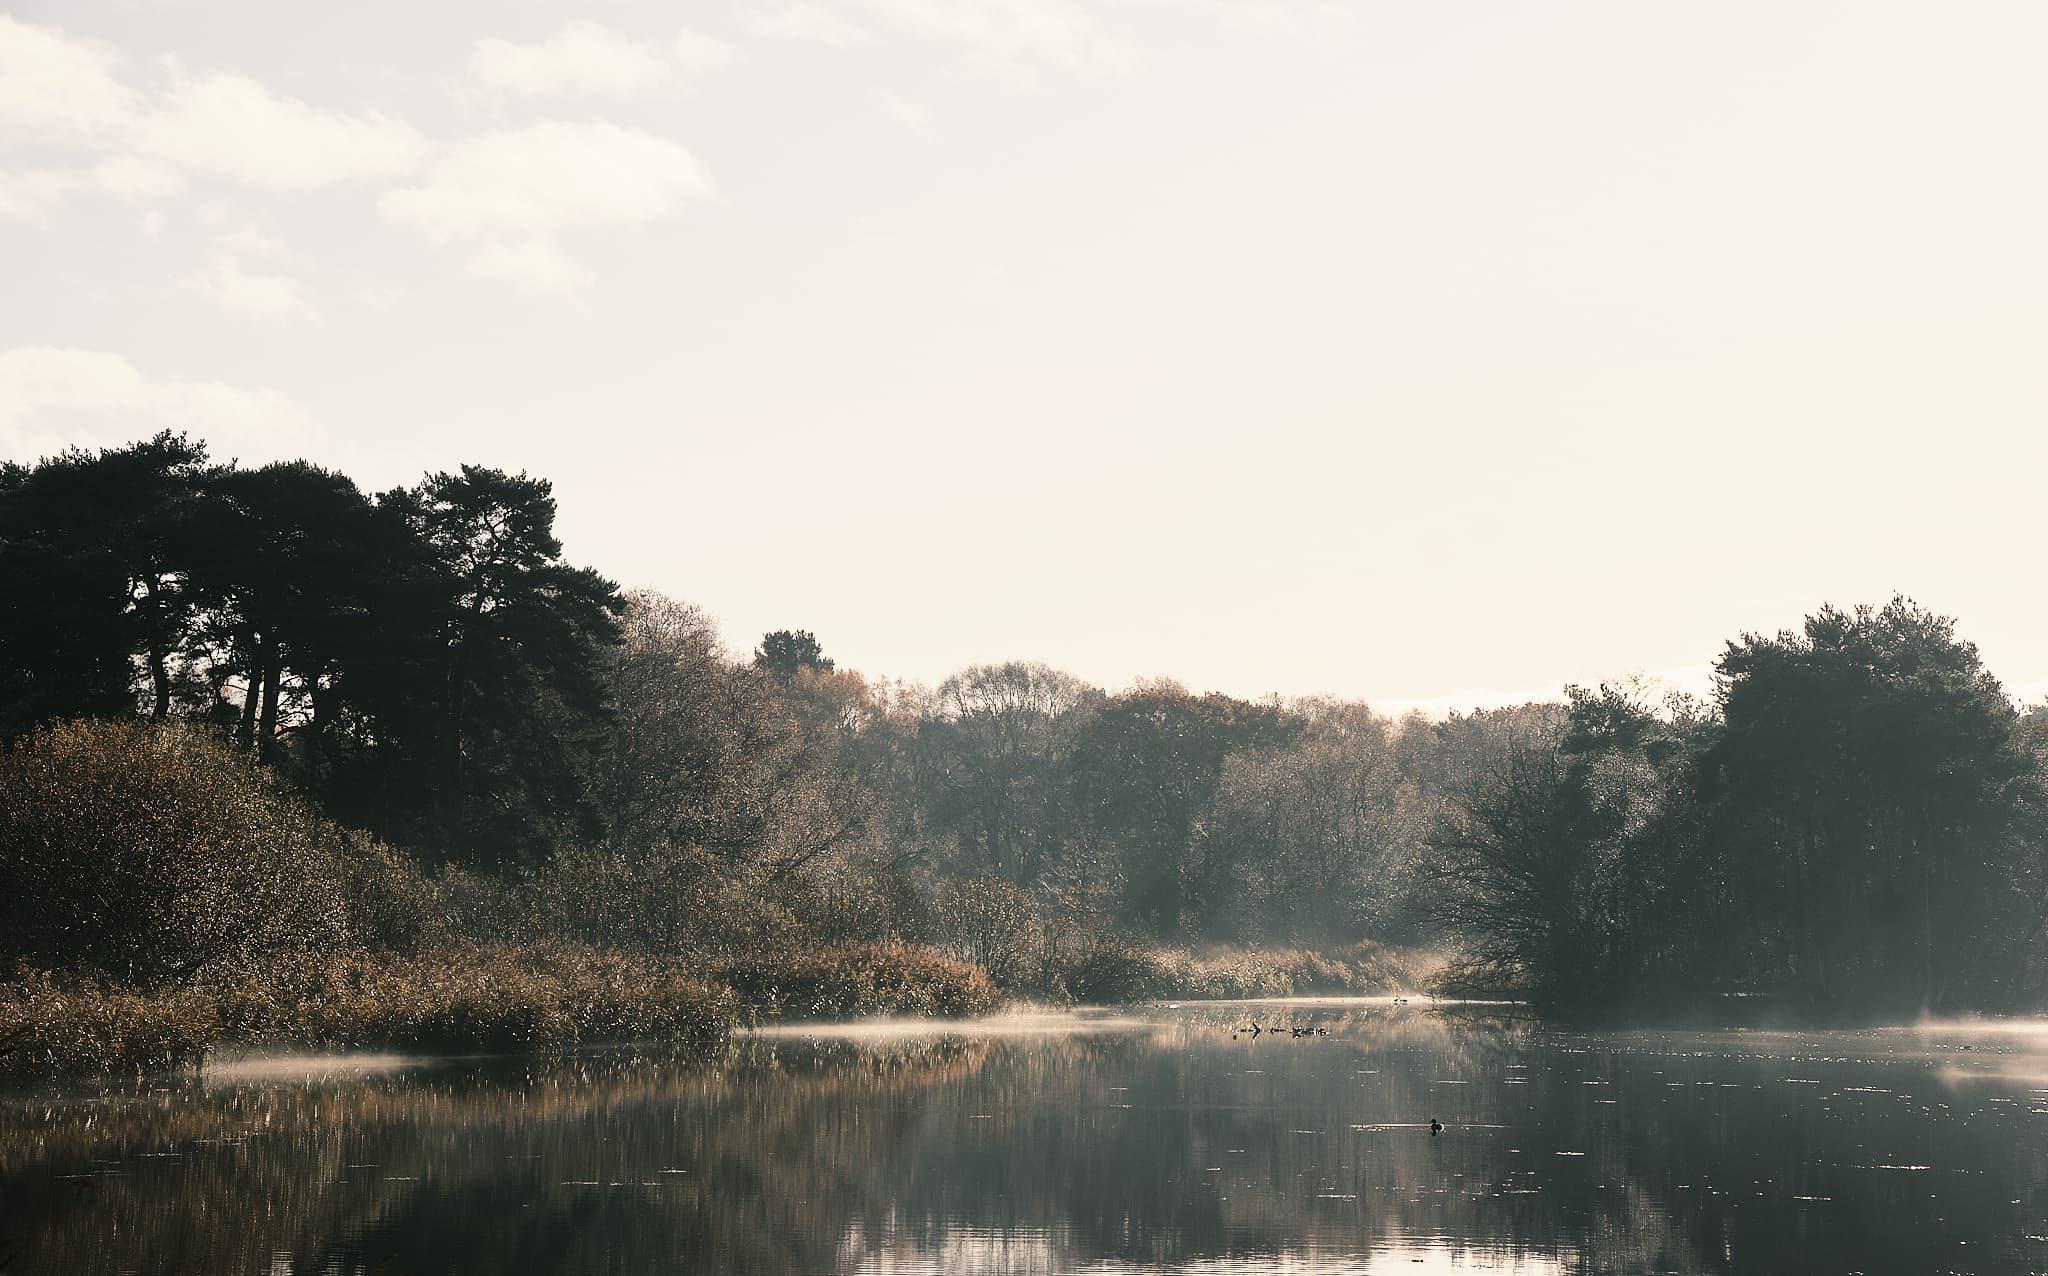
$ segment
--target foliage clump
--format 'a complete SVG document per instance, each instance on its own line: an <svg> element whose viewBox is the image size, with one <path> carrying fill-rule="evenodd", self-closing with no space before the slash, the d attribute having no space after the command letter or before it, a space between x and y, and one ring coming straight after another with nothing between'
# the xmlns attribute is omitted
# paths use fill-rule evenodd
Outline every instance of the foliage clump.
<svg viewBox="0 0 2048 1276"><path fill-rule="evenodd" d="M1627 683L1572 690L1565 711L1495 736L1491 756L1465 780L1434 834L1436 919L1466 945L1456 982L1468 987L1512 988L1551 1002L1593 1005L1619 1000L1695 1001L1733 994L1778 999L1789 1014L1870 1018L2023 1006L2048 912L2048 772L2038 735L1948 620L1897 597L1883 608L1820 609L1798 630L1731 641L1718 662L1715 703L1653 702Z"/></svg>
<svg viewBox="0 0 2048 1276"><path fill-rule="evenodd" d="M1001 1003L1002 994L984 969L919 944L835 944L819 948L793 949L732 958L715 965L714 973L766 1019L839 1019L879 1014L954 1017L984 1014Z"/></svg>
<svg viewBox="0 0 2048 1276"><path fill-rule="evenodd" d="M279 790L247 757L197 728L134 722L61 723L0 756L0 939L7 953L40 965L77 965L145 988L252 968L285 952L332 949L350 935L344 867L362 843L318 815L306 801Z"/></svg>
<svg viewBox="0 0 2048 1276"><path fill-rule="evenodd" d="M1102 937L1071 950L1058 970L1059 985L1076 1000L1099 1003L1122 1003L1169 998L1190 999L1274 998L1301 995L1375 995L1416 988L1422 980L1413 966L1391 950L1369 940L1339 951L1222 949L1204 953L1150 947L1124 938Z"/></svg>
<svg viewBox="0 0 2048 1276"><path fill-rule="evenodd" d="M736 1001L730 989L705 982L692 965L560 944L464 945L419 953L353 952L176 988L140 990L91 975L22 969L0 983L0 1070L80 1071L161 1070L197 1064L214 1049L331 1048L481 1049L551 1051L589 1043L661 1041L688 1048L721 1043L736 1024Z"/></svg>
<svg viewBox="0 0 2048 1276"><path fill-rule="evenodd" d="M690 964L557 943L469 944L412 955L352 954L269 980L254 980L217 989L221 1026L230 1039L244 1043L304 1046L399 1046L429 1048L555 1049L582 1043L658 1040L700 1045L722 1041L736 1020L731 991L704 981Z"/></svg>
<svg viewBox="0 0 2048 1276"><path fill-rule="evenodd" d="M0 978L0 1071L94 1072L167 1070L196 1064L219 1038L218 1006L211 994L192 988L140 991L85 972L55 972L22 966Z"/></svg>

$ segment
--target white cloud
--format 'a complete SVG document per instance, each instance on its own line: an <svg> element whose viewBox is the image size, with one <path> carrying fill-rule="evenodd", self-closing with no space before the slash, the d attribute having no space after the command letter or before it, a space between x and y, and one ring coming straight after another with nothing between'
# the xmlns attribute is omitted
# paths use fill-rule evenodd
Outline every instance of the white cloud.
<svg viewBox="0 0 2048 1276"><path fill-rule="evenodd" d="M229 178L257 187L276 190L304 190L353 180L386 179L416 170L428 151L427 143L409 124L381 113L350 114L317 108L297 99L278 96L253 79L233 74L213 74L194 80L178 75L171 91L135 132L137 152L194 172Z"/></svg>
<svg viewBox="0 0 2048 1276"><path fill-rule="evenodd" d="M902 98L892 93L885 92L882 96L883 106L888 115L898 123L914 131L920 131L926 128L930 121L930 112L926 107Z"/></svg>
<svg viewBox="0 0 2048 1276"><path fill-rule="evenodd" d="M215 445L216 454L265 459L300 453L318 434L308 413L274 390L236 386L216 381L151 381L120 354L49 346L23 346L0 351L0 447L8 457L24 460L53 454L70 446L118 446L166 429L186 431Z"/></svg>
<svg viewBox="0 0 2048 1276"><path fill-rule="evenodd" d="M679 31L673 45L674 55L685 71L694 74L704 74L725 68L738 59L739 53L731 44L686 27Z"/></svg>
<svg viewBox="0 0 2048 1276"><path fill-rule="evenodd" d="M250 77L224 73L193 77L167 59L168 86L149 96L121 81L119 55L96 43L70 38L60 28L36 26L0 15L0 143L78 149L106 155L87 173L47 169L0 178L8 190L0 214L34 217L71 192L94 189L138 203L182 193L187 173L223 177L265 189L300 190L353 180L387 179L416 170L429 151L425 139L403 121L379 112L351 113L320 108L274 92Z"/></svg>
<svg viewBox="0 0 2048 1276"><path fill-rule="evenodd" d="M470 61L470 74L486 88L505 93L536 95L588 94L622 99L655 85L669 73L670 63L660 53L591 21L570 21L548 39L526 46L491 37L478 41Z"/></svg>
<svg viewBox="0 0 2048 1276"><path fill-rule="evenodd" d="M233 251L222 251L203 273L178 277L175 282L181 287L212 301L234 314L271 323L319 322L318 310L304 297L304 285L299 279L287 275L249 271Z"/></svg>
<svg viewBox="0 0 2048 1276"><path fill-rule="evenodd" d="M840 46L863 42L868 38L865 31L821 5L799 1L771 9L750 10L743 19L749 30L757 35L774 39L811 42Z"/></svg>
<svg viewBox="0 0 2048 1276"><path fill-rule="evenodd" d="M352 295L356 303L372 310L387 311L394 310L405 301L407 294L404 289L394 285L372 283L359 286Z"/></svg>
<svg viewBox="0 0 2048 1276"><path fill-rule="evenodd" d="M281 241L254 228L246 226L240 229L224 233L216 237L216 245L220 250L243 257L256 257L277 260L284 259L292 255Z"/></svg>
<svg viewBox="0 0 2048 1276"><path fill-rule="evenodd" d="M1303 16L1302 8L1298 4L1284 3L1280 0L1217 0L1211 7L1217 19L1226 28L1252 34L1267 34L1294 30Z"/></svg>
<svg viewBox="0 0 2048 1276"><path fill-rule="evenodd" d="M977 55L1015 69L1041 65L1065 71L1128 71L1138 65L1138 52L1106 30L1093 11L1079 0L858 0L867 11L886 24L914 36L961 47Z"/></svg>
<svg viewBox="0 0 2048 1276"><path fill-rule="evenodd" d="M959 48L1006 77L1029 79L1043 68L1072 72L1120 72L1134 69L1140 61L1138 50L1111 31L1086 0L835 0L792 0L769 7L755 6L744 13L743 21L755 35L844 46L868 39L868 24L899 34ZM860 15L860 25L849 19L848 13Z"/></svg>
<svg viewBox="0 0 2048 1276"><path fill-rule="evenodd" d="M0 14L0 145L19 144L39 145L96 144L124 129L137 106L136 95L115 76L119 55L100 44L68 37L61 28L37 26Z"/></svg>
<svg viewBox="0 0 2048 1276"><path fill-rule="evenodd" d="M551 121L481 135L448 147L417 184L388 190L379 201L385 219L408 227L437 242L478 241L483 245L469 261L473 271L531 288L557 292L582 286L588 277L552 240L557 232L582 228L641 224L669 217L688 201L710 195L713 185L692 154L679 144L656 135L595 119L579 123Z"/></svg>
<svg viewBox="0 0 2048 1276"><path fill-rule="evenodd" d="M551 239L535 238L509 243L489 243L471 256L467 264L472 273L511 284L526 291L547 295L568 295L582 292L595 278L589 270L573 260Z"/></svg>
<svg viewBox="0 0 2048 1276"><path fill-rule="evenodd" d="M1353 16L1343 4L1334 2L1314 4L1299 0L1127 0L1134 7L1180 18L1199 14L1226 30L1261 36L1303 31L1312 21L1343 22Z"/></svg>
<svg viewBox="0 0 2048 1276"><path fill-rule="evenodd" d="M86 184L86 176L76 171L39 169L14 172L0 171L0 217L43 224L55 207L71 194Z"/></svg>
<svg viewBox="0 0 2048 1276"><path fill-rule="evenodd" d="M93 181L98 188L110 194L137 202L177 195L186 188L186 179L180 172L158 162L131 155L118 155L102 161L93 169Z"/></svg>
<svg viewBox="0 0 2048 1276"><path fill-rule="evenodd" d="M677 142L594 118L580 123L551 121L479 135L447 147L417 184L386 191L378 205L386 218L441 242L462 238L523 237L578 227L643 223L669 216L688 200L709 195L712 184L692 154Z"/></svg>
<svg viewBox="0 0 2048 1276"><path fill-rule="evenodd" d="M115 156L89 169L39 169L0 173L0 217L43 224L55 208L72 195L81 191L96 190L139 204L181 192L186 184L181 174L158 164L130 156Z"/></svg>

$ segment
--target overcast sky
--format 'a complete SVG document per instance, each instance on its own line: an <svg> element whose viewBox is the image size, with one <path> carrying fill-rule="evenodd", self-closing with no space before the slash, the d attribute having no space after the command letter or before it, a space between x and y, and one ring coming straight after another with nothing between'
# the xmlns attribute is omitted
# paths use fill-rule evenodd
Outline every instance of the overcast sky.
<svg viewBox="0 0 2048 1276"><path fill-rule="evenodd" d="M845 666L927 682L971 661L1038 658L1113 687L1147 674L1244 695L1336 692L1394 708L1500 701L1630 671L1697 679L1729 636L1793 624L1813 606L1909 595L1956 617L2009 687L2038 698L2048 677L2042 486L2048 477L2048 4L1367 3L1362 0L657 0L305 4L260 0L42 0L0 5L0 452L17 460L184 427L244 462L304 454L378 489L470 461L552 478L572 559L705 606L741 649L768 628L809 627Z"/></svg>

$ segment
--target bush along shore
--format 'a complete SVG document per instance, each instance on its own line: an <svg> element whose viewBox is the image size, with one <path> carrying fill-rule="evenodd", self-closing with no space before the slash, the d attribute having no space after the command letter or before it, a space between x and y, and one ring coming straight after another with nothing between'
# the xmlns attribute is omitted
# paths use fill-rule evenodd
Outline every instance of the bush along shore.
<svg viewBox="0 0 2048 1276"><path fill-rule="evenodd" d="M1032 919L987 913L968 944L854 937L840 912L877 907L878 891L832 906L727 872L703 853L568 856L516 882L420 862L328 819L228 742L198 728L130 722L71 722L0 758L0 869L16 886L3 908L11 965L0 967L0 1071L17 1075L154 1071L196 1067L212 1052L351 1049L555 1051L598 1042L659 1042L685 1051L718 1045L743 1023L884 1015L964 1017L990 1012L1012 995L1050 1002L1374 992L1413 984L1413 971L1372 943L1336 953L1224 951L1202 956L1093 932L1053 943Z"/></svg>

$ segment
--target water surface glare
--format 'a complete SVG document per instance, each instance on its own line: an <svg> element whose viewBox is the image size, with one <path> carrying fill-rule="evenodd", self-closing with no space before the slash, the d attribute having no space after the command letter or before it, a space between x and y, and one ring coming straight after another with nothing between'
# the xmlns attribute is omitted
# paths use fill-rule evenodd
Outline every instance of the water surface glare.
<svg viewBox="0 0 2048 1276"><path fill-rule="evenodd" d="M1025 1013L954 1025L894 1022L757 1032L711 1062L686 1063L619 1049L555 1061L373 1057L274 1059L143 1084L0 1095L0 1273L248 1273L252 1276L742 1272L861 1273L2048 1272L2048 1028L1948 1024L1857 1032L1565 1032L1495 1009L1317 1000Z"/></svg>

